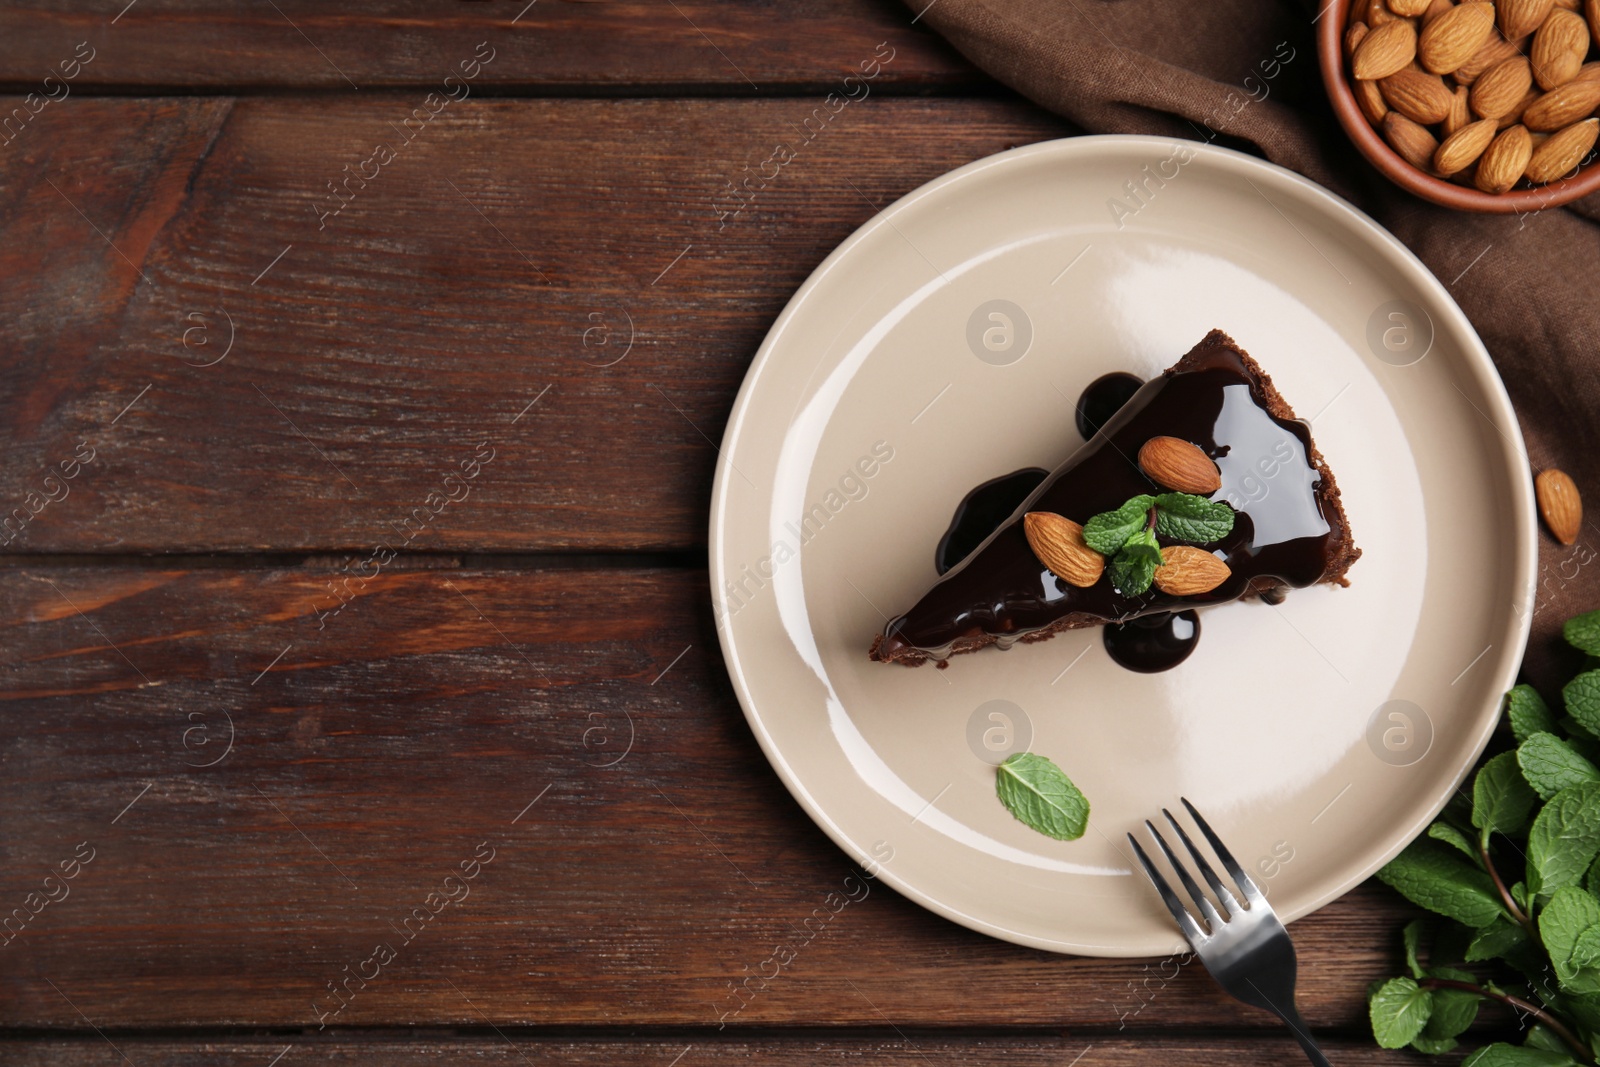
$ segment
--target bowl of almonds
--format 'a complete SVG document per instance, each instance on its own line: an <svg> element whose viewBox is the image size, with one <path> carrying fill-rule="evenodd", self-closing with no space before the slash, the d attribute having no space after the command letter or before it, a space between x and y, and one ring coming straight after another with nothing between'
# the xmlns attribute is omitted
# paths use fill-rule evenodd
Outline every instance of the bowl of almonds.
<svg viewBox="0 0 1600 1067"><path fill-rule="evenodd" d="M1600 124L1600 0L1332 0L1319 21L1319 52L1324 81L1341 124L1363 154L1392 181L1421 197L1449 207L1490 213L1522 213L1561 205L1600 189L1600 161L1595 150Z"/></svg>

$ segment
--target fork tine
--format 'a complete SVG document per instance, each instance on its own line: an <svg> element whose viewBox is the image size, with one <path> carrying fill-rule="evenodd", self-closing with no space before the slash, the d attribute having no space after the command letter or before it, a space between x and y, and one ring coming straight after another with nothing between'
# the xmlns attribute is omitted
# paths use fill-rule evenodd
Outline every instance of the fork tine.
<svg viewBox="0 0 1600 1067"><path fill-rule="evenodd" d="M1206 897L1185 866L1179 859L1159 832L1150 821L1146 820L1145 825L1177 874L1186 890L1198 909L1205 915L1211 932L1215 933L1224 921L1210 900Z"/></svg>
<svg viewBox="0 0 1600 1067"><path fill-rule="evenodd" d="M1160 895L1191 946L1197 946L1207 936L1194 918L1190 915L1163 875L1159 872L1134 836L1130 833L1128 838L1145 873Z"/></svg>
<svg viewBox="0 0 1600 1067"><path fill-rule="evenodd" d="M1240 913L1242 909L1234 896L1222 882L1209 862L1198 849L1184 829L1168 809L1163 808L1162 812L1177 834L1204 877L1228 913L1230 918Z"/></svg>
<svg viewBox="0 0 1600 1067"><path fill-rule="evenodd" d="M1240 888L1251 905L1266 905L1266 898L1255 883L1245 872L1206 821L1187 798L1179 798L1235 882Z"/></svg>

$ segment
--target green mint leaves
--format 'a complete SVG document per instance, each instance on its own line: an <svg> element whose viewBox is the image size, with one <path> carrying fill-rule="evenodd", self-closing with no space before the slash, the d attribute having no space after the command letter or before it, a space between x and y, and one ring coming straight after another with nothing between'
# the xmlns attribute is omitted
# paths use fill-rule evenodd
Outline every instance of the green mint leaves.
<svg viewBox="0 0 1600 1067"><path fill-rule="evenodd" d="M1008 757L997 769L996 789L1000 801L1017 819L1037 831L1058 840L1071 841L1082 837L1086 830L1090 811L1089 801L1057 765L1047 758L1028 752L1021 752Z"/></svg>
<svg viewBox="0 0 1600 1067"><path fill-rule="evenodd" d="M1125 597L1139 596L1149 590L1162 559L1157 534L1172 540L1202 544L1218 541L1232 532L1236 513L1228 504L1185 493L1171 492L1155 496L1144 494L1134 496L1116 510L1093 515L1083 527L1083 539L1092 550L1109 558L1108 572L1114 588Z"/></svg>
<svg viewBox="0 0 1600 1067"><path fill-rule="evenodd" d="M1503 749L1482 763L1471 785L1471 801L1454 800L1431 827L1378 873L1378 878L1438 917L1408 924L1403 935L1405 974L1371 987L1368 1014L1378 1044L1436 1055L1453 1049L1486 1000L1520 1011L1531 1001L1543 1011L1518 1044L1499 1042L1474 1050L1462 1067L1548 1067L1593 1064L1600 1047L1600 739L1600 669L1578 674L1563 690L1563 708L1553 710L1530 686L1518 685L1506 695ZM1600 611L1570 620L1563 632L1571 644L1592 656L1600 649Z"/></svg>

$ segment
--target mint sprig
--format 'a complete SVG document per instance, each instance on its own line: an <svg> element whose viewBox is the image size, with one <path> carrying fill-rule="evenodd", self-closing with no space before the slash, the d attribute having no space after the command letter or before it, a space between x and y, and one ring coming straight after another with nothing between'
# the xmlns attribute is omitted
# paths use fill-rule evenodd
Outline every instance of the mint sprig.
<svg viewBox="0 0 1600 1067"><path fill-rule="evenodd" d="M1198 544L1212 543L1226 537L1233 529L1235 512L1228 504L1192 494L1170 492L1155 496L1139 493L1115 510L1093 515L1083 527L1083 539L1090 548L1109 559L1108 574L1116 591L1127 598L1141 595L1149 589L1162 559L1157 534L1172 540ZM1600 723L1600 690L1597 690L1596 718Z"/></svg>
<svg viewBox="0 0 1600 1067"><path fill-rule="evenodd" d="M1076 840L1085 834L1090 811L1089 801L1057 765L1047 758L1030 752L1021 752L1008 757L997 769L996 789L1000 801L1017 819L1037 831L1058 840Z"/></svg>
<svg viewBox="0 0 1600 1067"><path fill-rule="evenodd" d="M1378 873L1378 877L1416 904L1443 917L1427 923L1431 947L1424 967L1422 919L1407 926L1403 939L1408 973L1371 988L1368 1008L1378 1044L1436 1054L1452 1050L1484 1001L1498 1001L1530 1023L1520 1045L1498 1042L1476 1049L1461 1067L1518 1067L1594 1065L1600 1048L1600 769L1595 727L1600 727L1600 669L1582 673L1562 690L1565 715L1559 717L1532 688L1521 684L1506 694L1505 717L1513 745L1481 764L1471 788L1471 802L1453 801L1437 822ZM1599 611L1570 620L1564 632L1569 642L1586 653L1600 646Z"/></svg>

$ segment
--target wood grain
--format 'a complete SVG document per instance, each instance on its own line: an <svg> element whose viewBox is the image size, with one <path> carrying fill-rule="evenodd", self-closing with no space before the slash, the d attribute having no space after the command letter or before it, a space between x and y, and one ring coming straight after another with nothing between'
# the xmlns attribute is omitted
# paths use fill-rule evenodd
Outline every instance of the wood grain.
<svg viewBox="0 0 1600 1067"><path fill-rule="evenodd" d="M487 40L497 53L479 77L484 88L582 91L718 89L750 94L821 85L857 72L857 64L885 42L898 53L884 82L907 88L975 87L986 81L939 38L913 22L914 12L894 0L792 0L782 5L751 0L579 3L566 0L423 3L419 0L384 0L350 9L301 0L242 6L219 0L123 0L91 9L70 0L30 0L0 7L0 82L34 89L85 41L93 56L67 85L80 93L104 87L311 88L351 91L402 85L434 86Z"/></svg>
<svg viewBox="0 0 1600 1067"><path fill-rule="evenodd" d="M1225 999L1197 966L1059 957L979 936L909 903L878 882L809 938L803 922L833 892L853 892L855 866L799 811L762 758L729 690L705 604L704 573L606 568L483 572L446 568L379 571L318 629L317 606L331 604L328 569L96 568L17 568L0 575L0 616L7 655L0 748L0 900L14 908L85 841L94 853L61 900L44 906L0 951L0 1025L40 1027L329 1026L615 1025L1054 1026L1151 1031L1169 1027L1271 1028L1272 1020ZM1404 909L1385 889L1369 886L1297 924L1303 1009L1315 1026L1360 1027L1367 982L1392 972ZM404 924L452 874L484 844L494 853L462 899L412 928ZM801 943L791 967L739 1011L730 990L786 943ZM363 968L380 942L398 954L340 1013L327 985Z"/></svg>
<svg viewBox="0 0 1600 1067"><path fill-rule="evenodd" d="M471 496L405 543L413 551L680 550L702 545L716 446L736 390L769 323L820 259L884 204L956 166L1008 147L1066 133L1061 122L1019 102L863 98L833 114L823 100L464 101L412 130L402 125L422 94L360 94L347 99L68 100L44 108L0 158L4 167L0 315L12 327L0 380L0 441L11 460L0 513L16 518L0 552L323 550L368 547L411 516L483 440L497 452ZM800 145L797 155L735 216L728 184L758 170L780 140ZM50 502L43 480L84 442L97 454ZM371 154L380 142L397 154L384 166Z"/></svg>
<svg viewBox="0 0 1600 1067"><path fill-rule="evenodd" d="M129 1060L145 1067L260 1067L284 1052L283 1065L391 1064L400 1067L462 1063L492 1065L637 1065L641 1067L703 1067L707 1064L753 1063L777 1066L869 1063L883 1067L926 1067L930 1064L1005 1064L1014 1067L1118 1067L1155 1064L1201 1067L1242 1063L1295 1063L1299 1053L1292 1041L1271 1034L1257 1038L1075 1035L966 1037L889 1031L880 1036L769 1037L758 1039L687 1034L680 1040L605 1039L570 1040L504 1035L403 1040L394 1038L314 1040L291 1034L277 1040L158 1039L114 1037L115 1046L92 1035L83 1040L33 1039L0 1045L14 1067L125 1067ZM1423 1063L1414 1053L1381 1050L1369 1038L1324 1039L1324 1049L1340 1067Z"/></svg>

